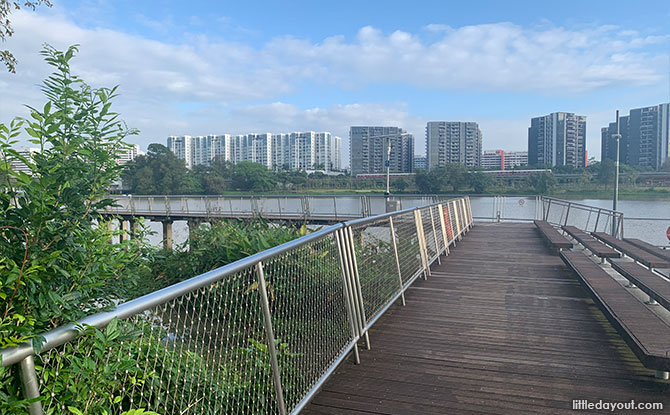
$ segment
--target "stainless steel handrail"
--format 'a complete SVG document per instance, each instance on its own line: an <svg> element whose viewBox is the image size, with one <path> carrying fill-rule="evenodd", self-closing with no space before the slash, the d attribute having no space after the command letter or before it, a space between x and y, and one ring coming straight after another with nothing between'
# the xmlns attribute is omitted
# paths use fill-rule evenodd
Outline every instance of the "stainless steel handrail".
<svg viewBox="0 0 670 415"><path fill-rule="evenodd" d="M277 408L281 413L297 413L310 401L330 375L353 349L358 357L357 342L363 335L369 347L368 330L404 293L421 274L430 275L430 266L441 254L449 252L449 245L453 243L472 227L472 215L469 197L464 197L396 211L336 224L294 240L247 257L219 268L119 305L112 310L98 313L84 318L73 324L68 324L42 334L41 354L78 338L82 326L104 327L115 318L126 319L195 292L201 288L211 286L227 277L252 269L258 276L258 291L262 298L265 330L269 339L273 339L272 319L263 274L264 263L272 264L273 259L285 254L292 255L302 247L321 242L332 236L345 245L339 254L343 277L344 291L349 292L346 306L352 310L349 314L353 332L346 345L328 367L324 367L320 376L292 407L285 404L282 384L274 344L268 344L276 390ZM365 303L369 292L362 292L360 267L364 266L365 256L358 259L352 229L365 231L368 224L389 221L394 216L400 218L414 212L414 218L420 218L420 212L429 208L433 240L437 254L429 258L424 229L418 220L415 228L414 219L403 222L405 237L408 231L419 243L415 246L423 259L423 264L403 281L403 276L393 272L391 281L396 284L392 295L385 297L382 304L378 304L366 319ZM38 385L34 365L29 364L36 354L31 341L22 345L0 350L2 367L20 363L22 378L29 380L24 384L33 385L24 391L25 398L38 398L40 390L33 386ZM30 405L30 415L42 414L41 405ZM398 251L396 247L393 270L399 262ZM395 235L391 224L391 237L395 241L404 235ZM439 230L444 237L438 238L434 235ZM437 208L438 220L433 213L432 208ZM448 241L448 234L454 236Z"/></svg>

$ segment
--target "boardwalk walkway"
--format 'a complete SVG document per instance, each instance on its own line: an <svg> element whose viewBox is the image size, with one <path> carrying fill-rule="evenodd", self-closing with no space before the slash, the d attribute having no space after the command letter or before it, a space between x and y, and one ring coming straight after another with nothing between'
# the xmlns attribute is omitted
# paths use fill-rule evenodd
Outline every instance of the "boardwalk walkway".
<svg viewBox="0 0 670 415"><path fill-rule="evenodd" d="M551 254L532 225L522 224L479 224L451 251L451 255L434 266L431 279L418 281L406 294L407 307L395 306L370 331L372 350L361 349L362 365L345 362L304 412L310 414L432 414L458 413L555 414L571 413L573 399L601 400L616 402L663 402L667 412L670 408L670 383L654 380L653 371L644 368L593 304L575 278L558 257Z"/></svg>

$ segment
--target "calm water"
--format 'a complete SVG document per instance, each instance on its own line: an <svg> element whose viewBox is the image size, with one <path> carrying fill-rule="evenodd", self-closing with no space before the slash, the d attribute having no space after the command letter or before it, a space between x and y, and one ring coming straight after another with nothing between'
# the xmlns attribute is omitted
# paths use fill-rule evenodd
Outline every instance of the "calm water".
<svg viewBox="0 0 670 415"><path fill-rule="evenodd" d="M666 232L670 224L670 201L645 201L623 200L619 202L618 210L624 213L624 237L638 238L660 246L670 246L670 242L666 236ZM511 197L507 196L499 200L498 204L502 217L506 219L537 219L539 214L535 197ZM471 204L475 220L490 220L495 217L494 197L481 197L471 196ZM570 213L569 222L579 227L592 229L596 219L595 214L590 215L573 209ZM174 244L180 244L185 242L188 236L188 229L185 221L177 221L173 225ZM338 198L337 205L338 211L343 212L349 211L356 212L361 210L357 198L345 199ZM609 209L613 206L611 200L595 199L572 200L581 204ZM161 224L157 222L150 222L150 228L156 233L150 239L151 243L158 245L162 238L162 231ZM324 199L316 202L319 206L312 205L312 209L325 212L332 209L332 201ZM414 200L404 200L402 208L406 208L423 205L429 201L418 198ZM383 199L371 200L373 214L384 212L384 204ZM602 219L597 227L602 231L607 225ZM554 220L558 221L560 216L555 216ZM565 214L557 211L556 215Z"/></svg>

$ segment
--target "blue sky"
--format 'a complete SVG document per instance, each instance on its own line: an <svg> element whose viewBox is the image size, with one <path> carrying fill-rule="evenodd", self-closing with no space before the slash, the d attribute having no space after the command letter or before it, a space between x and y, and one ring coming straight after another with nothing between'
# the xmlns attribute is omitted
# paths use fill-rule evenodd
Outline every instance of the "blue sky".
<svg viewBox="0 0 670 415"><path fill-rule="evenodd" d="M615 111L670 101L670 8L668 1L614 2L610 1L554 2L337 1L251 2L54 0L54 8L12 14L16 35L5 44L20 60L17 75L0 73L0 122L25 113L20 104L38 105L41 101L36 85L48 73L37 52L44 41L62 49L73 43L82 44L74 69L94 86L121 85L116 107L128 124L142 132L131 140L145 148L150 142L165 142L167 135L326 130L347 139L350 124L398 125L415 134L417 153L422 153L426 120L478 121L483 132L484 149L525 150L529 118L555 111L568 111L588 116L587 147L590 156L600 157L600 128L612 119ZM348 161L348 146L344 144L343 159Z"/></svg>

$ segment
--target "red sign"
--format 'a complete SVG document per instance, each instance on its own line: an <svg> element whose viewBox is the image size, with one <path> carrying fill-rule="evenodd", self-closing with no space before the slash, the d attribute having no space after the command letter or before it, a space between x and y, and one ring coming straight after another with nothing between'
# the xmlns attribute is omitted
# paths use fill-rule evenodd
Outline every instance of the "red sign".
<svg viewBox="0 0 670 415"><path fill-rule="evenodd" d="M521 207L522 206L525 204L525 200L523 199L519 199L518 203Z"/></svg>
<svg viewBox="0 0 670 415"><path fill-rule="evenodd" d="M666 235L669 240L670 240L670 226L669 226L666 232Z"/></svg>

